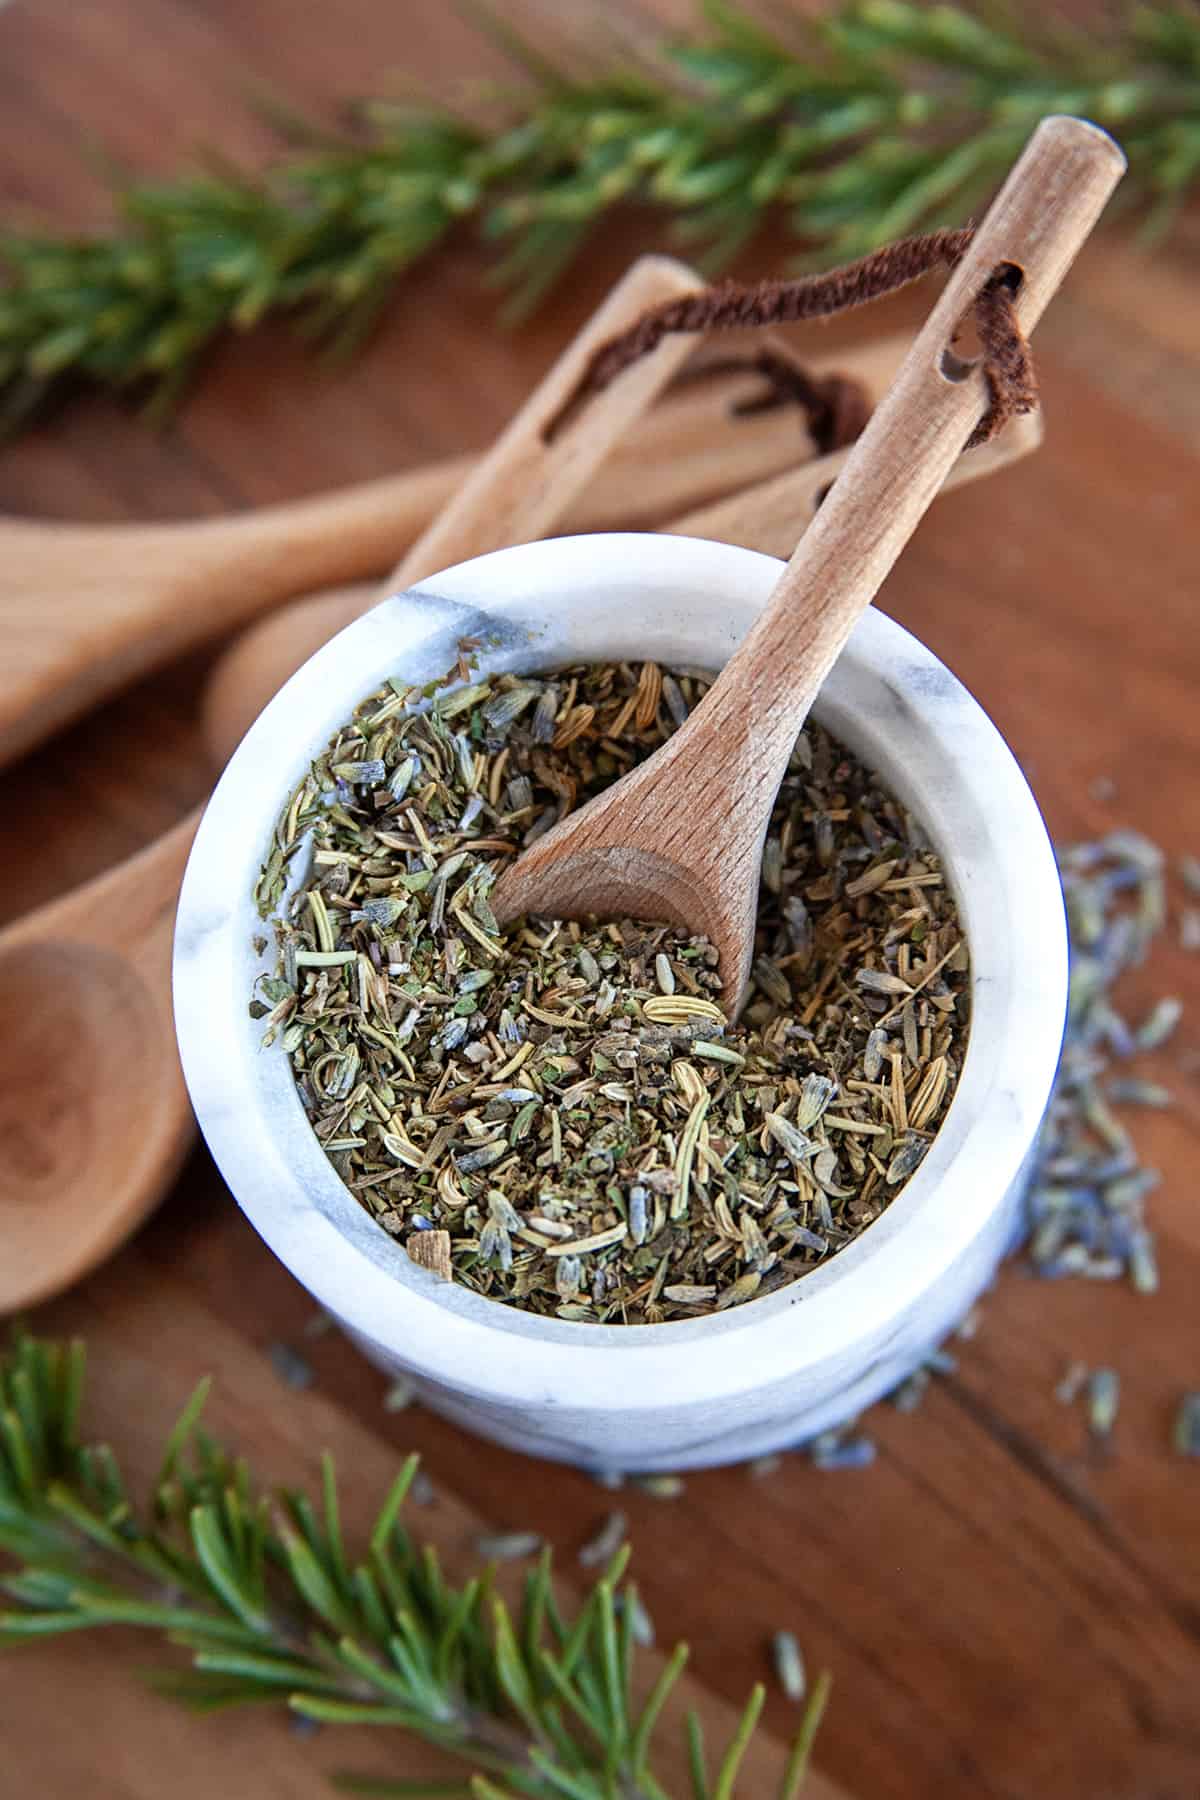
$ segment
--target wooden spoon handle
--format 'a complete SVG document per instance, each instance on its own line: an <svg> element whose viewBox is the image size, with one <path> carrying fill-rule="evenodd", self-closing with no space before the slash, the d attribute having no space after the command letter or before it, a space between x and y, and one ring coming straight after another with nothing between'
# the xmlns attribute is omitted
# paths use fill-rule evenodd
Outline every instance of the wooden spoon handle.
<svg viewBox="0 0 1200 1800"><path fill-rule="evenodd" d="M153 623L152 652L169 632L168 650L177 651L298 596L376 577L399 559L473 477L482 458L471 452L320 495L207 520L159 525L53 526L37 523L0 517L0 619L5 611L7 570L22 580L21 604L28 605L29 572L60 549L52 571L57 583L78 563L130 559L162 569L162 608L132 620L126 635L144 638ZM756 391L759 379L749 371L715 373L668 396L632 424L561 516L573 531L648 528L679 512L793 468L810 450L801 416L791 407L748 416L736 404ZM909 334L898 334L851 348L805 350L804 367L815 374L843 373L861 382L872 404L886 390L908 346Z"/></svg>
<svg viewBox="0 0 1200 1800"><path fill-rule="evenodd" d="M1024 331L1032 330L1095 223L1126 165L1120 149L1106 133L1083 121L1056 115L1039 125L923 327L890 390L883 398L783 574L771 601L731 660L706 705L711 727L706 736L709 760L720 765L734 742L746 743L744 775L773 796L778 775L819 687L984 414L990 398L980 365L961 365L950 346L974 300L998 268L1011 264L1023 275L1015 304Z"/></svg>
<svg viewBox="0 0 1200 1800"><path fill-rule="evenodd" d="M486 551L536 539L556 524L613 447L691 352L693 344L684 336L666 339L549 442L545 431L575 388L595 349L660 301L702 288L702 278L682 263L659 257L642 257L626 273L459 488L455 496L406 553L373 599L382 599L439 570ZM206 700L205 737L222 764L264 705L305 660L363 610L358 589L340 589L268 619L246 633L218 664Z"/></svg>
<svg viewBox="0 0 1200 1800"><path fill-rule="evenodd" d="M205 690L203 718L205 745L214 768L223 767L255 715L258 696L281 682L280 658L285 651L301 662L377 599L376 587L360 584L309 595L293 601L270 622L242 636L218 662ZM786 558L816 514L850 455L849 447L812 460L800 468L754 482L720 500L679 515L660 528L671 533L739 545ZM1041 421L1037 414L1012 420L993 441L958 459L946 481L946 490L981 479L1030 454L1041 444ZM872 367L880 377L897 366L901 356L893 339L872 349ZM853 366L860 369L860 356L856 353ZM875 352L886 352L886 364Z"/></svg>
<svg viewBox="0 0 1200 1800"><path fill-rule="evenodd" d="M198 807L174 826L128 858L10 923L0 933L0 955L50 941L95 946L124 954L145 973L150 988L157 996L170 996L170 950L178 890L202 810Z"/></svg>
<svg viewBox="0 0 1200 1800"><path fill-rule="evenodd" d="M685 513L661 529L669 533L740 545L786 559L823 505L852 453L852 445L812 460L802 468L767 478L743 490ZM988 476L1032 453L1042 442L1040 414L1012 418L993 440L958 458L946 478L944 492Z"/></svg>
<svg viewBox="0 0 1200 1800"><path fill-rule="evenodd" d="M701 290L703 279L682 263L662 257L642 257L632 266L534 391L449 503L394 568L383 594L411 586L428 575L481 553L484 546L505 547L535 540L558 522L613 446L686 359L693 347L686 338L665 339L655 352L636 364L551 440L546 432L578 385L597 348L663 299Z"/></svg>

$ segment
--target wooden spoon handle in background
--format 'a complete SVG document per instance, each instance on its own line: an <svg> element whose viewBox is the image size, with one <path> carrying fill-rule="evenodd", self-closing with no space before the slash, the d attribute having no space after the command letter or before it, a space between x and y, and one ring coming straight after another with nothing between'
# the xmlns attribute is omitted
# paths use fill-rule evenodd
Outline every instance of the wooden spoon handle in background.
<svg viewBox="0 0 1200 1800"><path fill-rule="evenodd" d="M90 525L0 517L0 630L6 646L0 692L0 764L12 760L137 677L301 594L381 575L465 484L480 461L471 453L316 497L205 520L157 524L113 523ZM566 516L573 531L654 526L678 512L795 466L806 454L807 433L793 408L743 416L735 404L756 390L755 374L715 370L705 381L668 398L636 422L573 502ZM805 364L816 373L852 372L873 400L886 387L908 340L888 337L844 352L805 354ZM308 624L298 612L291 625L300 662L340 626ZM285 667L264 692L264 701L291 671Z"/></svg>
<svg viewBox="0 0 1200 1800"><path fill-rule="evenodd" d="M376 595L377 600L416 584L424 577L489 549L530 541L544 535L580 493L612 447L691 353L693 346L685 336L666 337L647 358L634 365L548 442L545 433L576 389L596 349L662 297L702 289L703 281L683 265L663 258L641 258L553 368L444 510L405 554ZM247 631L222 660L228 696L221 706L222 732L237 742L265 704L310 655L363 610L353 590L339 589L302 608L288 608Z"/></svg>
<svg viewBox="0 0 1200 1800"><path fill-rule="evenodd" d="M193 522L83 524L0 517L0 628L6 645L0 691L0 764L13 760L133 680L303 594L321 587L381 577L468 480L481 458L473 452L311 498ZM662 402L630 431L569 509L572 530L643 526L794 464L806 452L804 424L791 409L750 417L737 414L734 403L754 387L754 376L718 375Z"/></svg>
<svg viewBox="0 0 1200 1800"><path fill-rule="evenodd" d="M329 592L308 594L249 628L224 654L210 677L205 700L205 738L215 767L221 767L269 699L310 656L380 596L364 601L361 587L339 587ZM910 340L897 335L868 344L842 355L815 359L808 366L852 373L873 400L886 389ZM723 476L709 491L738 492L760 478L765 470L746 477L746 455L732 456L714 438L713 451ZM454 556L417 554L416 549L391 577L395 590L457 560ZM662 496L661 475L650 466L650 454L637 444L637 455L645 455L643 492ZM773 504L800 529L801 514L795 504L787 505L780 496ZM636 525L636 513L609 523ZM449 541L445 536L427 550L447 549ZM629 472L633 490L638 484L635 461ZM787 461L792 471L799 459L794 453ZM604 404L603 394L587 408ZM655 522L671 509L656 513Z"/></svg>
<svg viewBox="0 0 1200 1800"><path fill-rule="evenodd" d="M996 271L1010 265L1022 276L1014 302L1022 330L1032 332L1123 173L1125 160L1111 136L1085 121L1051 116L1038 127L939 298L896 378L846 460L845 468L794 553L770 602L731 660L705 709L712 722L705 758L714 768L723 758L721 728L753 706L752 762L761 775L787 755L819 686L859 617L871 601L944 482L991 400L981 364L960 362L951 345L976 296Z"/></svg>
<svg viewBox="0 0 1200 1800"><path fill-rule="evenodd" d="M808 529L851 455L852 445L811 461L802 468L764 479L746 490L693 509L662 528L669 533L737 544L782 558L790 557L802 533ZM1043 434L1040 413L1011 419L993 440L958 458L941 490L947 492L986 477L1027 456L1041 445Z"/></svg>
<svg viewBox="0 0 1200 1800"><path fill-rule="evenodd" d="M214 769L223 768L259 711L288 675L287 660L304 661L338 630L378 600L378 589L359 584L295 600L271 620L244 634L217 662L206 686L203 708L204 741ZM734 543L777 556L788 557L821 505L850 453L848 448L830 453L674 518L660 529L672 533ZM995 439L958 460L946 482L947 490L987 476L1036 450L1043 436L1039 414L1012 420ZM888 344L888 361L893 372L901 357L897 342Z"/></svg>
<svg viewBox="0 0 1200 1800"><path fill-rule="evenodd" d="M480 458L465 457L306 500L193 523L77 525L0 518L0 630L6 643L0 689L0 763L17 756L137 676L297 595L324 585L382 574L446 504L457 504L479 477ZM792 408L746 419L732 413L732 401L754 388L755 376L718 374L671 398L614 441L612 461L581 482L570 464L597 436L563 432L564 463L557 490L541 494L543 516L562 522L566 490L572 490L569 512L575 529L644 524L793 464L805 454L805 429ZM621 319L679 291L683 265L649 257L628 272L629 302L618 306ZM600 310L581 358L619 316ZM686 354L676 339L658 369L675 368ZM538 474L532 461L514 475L513 491ZM839 359L826 355L813 365L831 369ZM661 373L650 373L648 386L660 386Z"/></svg>
<svg viewBox="0 0 1200 1800"><path fill-rule="evenodd" d="M640 257L549 372L452 499L395 566L379 597L410 586L430 574L490 549L536 540L558 522L612 449L685 361L693 346L685 339L666 339L638 365L629 369L588 407L549 439L546 431L576 389L596 350L655 303L703 289L703 279L681 263L661 257Z"/></svg>

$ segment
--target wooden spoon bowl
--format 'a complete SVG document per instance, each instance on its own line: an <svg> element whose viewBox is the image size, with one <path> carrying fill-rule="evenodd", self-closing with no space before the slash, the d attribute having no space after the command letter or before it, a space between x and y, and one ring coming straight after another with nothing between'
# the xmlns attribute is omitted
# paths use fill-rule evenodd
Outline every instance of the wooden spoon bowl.
<svg viewBox="0 0 1200 1800"><path fill-rule="evenodd" d="M193 816L145 852L0 935L0 1313L33 1304L87 1272L139 1225L173 1178L191 1141L191 1114L174 1040L170 1001L170 961L176 897L197 820Z"/></svg>

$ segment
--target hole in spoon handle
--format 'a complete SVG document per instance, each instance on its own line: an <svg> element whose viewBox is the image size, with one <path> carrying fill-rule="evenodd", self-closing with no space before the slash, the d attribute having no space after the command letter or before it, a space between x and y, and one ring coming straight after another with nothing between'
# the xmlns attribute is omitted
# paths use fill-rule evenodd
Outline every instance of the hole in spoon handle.
<svg viewBox="0 0 1200 1800"><path fill-rule="evenodd" d="M943 378L950 382L966 381L984 362L984 352L977 325L976 311L973 306L956 325L951 343L941 351L937 367ZM1023 271L1011 261L995 265L988 278L987 286L1002 286L1014 301L1023 283Z"/></svg>

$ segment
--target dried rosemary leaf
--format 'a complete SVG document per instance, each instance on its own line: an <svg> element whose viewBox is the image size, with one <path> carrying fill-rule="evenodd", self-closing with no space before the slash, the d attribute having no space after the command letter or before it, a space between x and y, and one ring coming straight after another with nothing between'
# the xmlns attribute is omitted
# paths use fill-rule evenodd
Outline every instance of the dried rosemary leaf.
<svg viewBox="0 0 1200 1800"><path fill-rule="evenodd" d="M258 889L265 916L278 906L287 866L310 839L310 872L276 917L278 968L253 998L269 1038L280 1032L311 1125L344 1183L383 1229L418 1255L448 1245L451 1277L489 1298L570 1321L647 1324L695 1317L770 1294L834 1255L879 1216L920 1163L958 1083L966 1037L968 961L952 901L921 831L875 777L816 725L802 733L770 822L750 995L736 1027L725 1019L713 947L678 928L650 923L527 920L501 932L488 905L494 880L512 855L664 742L704 695L706 677L616 663L476 679L468 646L449 677L418 690L398 681L366 699L318 759L281 816Z"/></svg>

